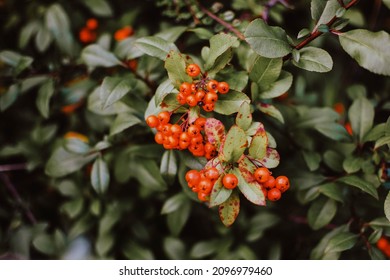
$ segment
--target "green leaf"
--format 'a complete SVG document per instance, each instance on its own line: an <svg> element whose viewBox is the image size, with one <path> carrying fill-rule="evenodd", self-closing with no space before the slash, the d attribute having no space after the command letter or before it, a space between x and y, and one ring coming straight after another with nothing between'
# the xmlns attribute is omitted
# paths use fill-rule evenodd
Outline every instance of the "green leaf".
<svg viewBox="0 0 390 280"><path fill-rule="evenodd" d="M327 150L324 154L323 158L326 165L333 170L337 172L341 172L343 171L343 167L342 164L344 159L343 155L332 150Z"/></svg>
<svg viewBox="0 0 390 280"><path fill-rule="evenodd" d="M317 230L329 224L335 215L337 211L337 206L336 202L332 199L319 199L312 203L312 204L308 211L308 215L307 216L309 225L313 230Z"/></svg>
<svg viewBox="0 0 390 280"><path fill-rule="evenodd" d="M311 33L309 29L305 28L301 30L300 30L297 36L297 39L300 39L305 37L309 35L311 34L309 33Z"/></svg>
<svg viewBox="0 0 390 280"><path fill-rule="evenodd" d="M315 152L308 151L302 150L302 154L305 161L310 171L314 171L318 169L321 161L321 156L319 153Z"/></svg>
<svg viewBox="0 0 390 280"><path fill-rule="evenodd" d="M69 218L73 219L75 218L82 212L84 204L82 198L77 198L64 203L61 207L61 212L64 212Z"/></svg>
<svg viewBox="0 0 390 280"><path fill-rule="evenodd" d="M55 245L53 239L50 235L46 234L39 234L38 236L33 239L32 243L35 248L39 251L43 253L48 255L52 255L56 253L56 250Z"/></svg>
<svg viewBox="0 0 390 280"><path fill-rule="evenodd" d="M291 73L284 71L282 71L280 76L278 80L273 83L266 89L261 91L259 95L259 98L264 99L268 99L277 97L285 93L289 90L291 86L293 81L293 77Z"/></svg>
<svg viewBox="0 0 390 280"><path fill-rule="evenodd" d="M182 240L178 238L168 237L166 237L163 242L163 246L165 254L167 255L169 259L174 260L185 259L185 253L186 251L185 246Z"/></svg>
<svg viewBox="0 0 390 280"><path fill-rule="evenodd" d="M315 248L311 251L310 258L311 259L323 259L326 257L325 254L325 249L328 245L330 240L341 232L345 232L349 230L349 226L348 224L337 227L326 234L324 236Z"/></svg>
<svg viewBox="0 0 390 280"><path fill-rule="evenodd" d="M170 42L167 41L161 38L154 36L150 36L146 37L143 37L139 39L137 39L136 43L136 47L137 47L143 52L151 56L156 57L162 60L165 60L170 52L171 51L177 51L178 53L178 50L174 43Z"/></svg>
<svg viewBox="0 0 390 280"><path fill-rule="evenodd" d="M273 105L264 103L258 103L257 106L258 109L265 114L270 116L276 119L282 123L283 125L284 123L284 118L280 111Z"/></svg>
<svg viewBox="0 0 390 280"><path fill-rule="evenodd" d="M201 241L196 243L192 248L190 252L190 257L194 259L205 259L205 257L209 256L215 253L220 249L221 241L226 242L223 240L218 240L212 239L214 240Z"/></svg>
<svg viewBox="0 0 390 280"><path fill-rule="evenodd" d="M344 199L345 197L342 190L342 186L340 186L340 184L335 183L331 182L333 183L327 183L320 186L318 190L320 193L330 198L339 202L344 203Z"/></svg>
<svg viewBox="0 0 390 280"><path fill-rule="evenodd" d="M183 113L188 111L188 108L181 106L177 99L177 94L175 93L171 93L167 95L166 95L164 99L160 105L158 111L159 113L161 110L168 111L174 111L177 113Z"/></svg>
<svg viewBox="0 0 390 280"><path fill-rule="evenodd" d="M19 45L20 49L24 49L27 45L32 37L33 36L39 31L41 27L41 23L38 21L29 21L25 26L21 28L18 45Z"/></svg>
<svg viewBox="0 0 390 280"><path fill-rule="evenodd" d="M111 67L119 65L123 65L122 64L114 54L106 50L99 45L95 44L91 44L93 45L89 45L82 50L81 56L82 60L90 67L88 68L103 67Z"/></svg>
<svg viewBox="0 0 390 280"><path fill-rule="evenodd" d="M370 141L376 141L380 138L384 136L385 136L385 130L386 124L384 123L382 123L375 126L365 135L363 139L363 143Z"/></svg>
<svg viewBox="0 0 390 280"><path fill-rule="evenodd" d="M223 33L220 33L210 38L210 48L209 53L207 59L205 63L205 70L207 71L211 70L216 63L217 59L220 57L232 47L237 45L238 41L237 37L235 37L231 35Z"/></svg>
<svg viewBox="0 0 390 280"><path fill-rule="evenodd" d="M160 172L165 178L166 176L167 181L171 184L174 182L178 169L178 164L177 159L173 150L166 150L163 155L160 166Z"/></svg>
<svg viewBox="0 0 390 280"><path fill-rule="evenodd" d="M174 86L178 89L183 82L187 82L192 83L192 81L191 77L186 74L186 60L183 56L183 55L178 52L174 51L170 51L165 61L165 67L168 73L169 78Z"/></svg>
<svg viewBox="0 0 390 280"><path fill-rule="evenodd" d="M358 188L364 192L371 195L373 197L377 199L378 199L378 193L374 185L370 182L368 182L359 177L355 175L351 175L340 178L336 181L341 182L350 186L352 186Z"/></svg>
<svg viewBox="0 0 390 280"><path fill-rule="evenodd" d="M118 42L115 47L114 52L115 55L122 60L126 60L133 59L137 58L143 55L143 53L136 45L136 38L134 37L130 37Z"/></svg>
<svg viewBox="0 0 390 280"><path fill-rule="evenodd" d="M168 28L156 34L154 35L169 42L174 42L187 30L187 26L175 26Z"/></svg>
<svg viewBox="0 0 390 280"><path fill-rule="evenodd" d="M50 45L53 39L53 38L49 30L44 26L42 26L37 33L35 39L35 44L38 50L38 51L42 53L46 51Z"/></svg>
<svg viewBox="0 0 390 280"><path fill-rule="evenodd" d="M234 124L228 131L224 140L222 143L221 148L222 148L220 152L219 157L222 161L229 162L237 162L244 152L248 145L247 138L245 132L241 128Z"/></svg>
<svg viewBox="0 0 390 280"><path fill-rule="evenodd" d="M49 159L45 167L45 172L48 176L55 177L62 177L69 174L79 170L86 164L90 162L96 158L98 154L96 153L91 154L87 155L83 155L71 153L66 150L62 147L55 150Z"/></svg>
<svg viewBox="0 0 390 280"><path fill-rule="evenodd" d="M343 167L345 171L349 174L354 173L360 170L362 166L363 160L362 158L351 155L346 158L345 159L343 162Z"/></svg>
<svg viewBox="0 0 390 280"><path fill-rule="evenodd" d="M354 101L350 108L348 112L348 116L351 123L352 130L354 135L358 138L359 142L361 142L366 134L372 128L375 114L373 105L369 100L364 97L360 97Z"/></svg>
<svg viewBox="0 0 390 280"><path fill-rule="evenodd" d="M87 104L88 110L96 114L105 116L110 115L114 115L127 112L130 113L136 113L135 110L130 107L121 101L118 101L114 103L110 106L103 110L102 109L102 104L100 96L101 96L101 86L95 88L91 94L89 95Z"/></svg>
<svg viewBox="0 0 390 280"><path fill-rule="evenodd" d="M218 150L221 143L225 136L225 128L222 122L214 118L207 118L205 125L205 132L207 139L207 141L216 146L217 150Z"/></svg>
<svg viewBox="0 0 390 280"><path fill-rule="evenodd" d="M380 228L390 228L390 220L385 217L379 217L381 218L377 218L369 222L369 225L373 228L375 229Z"/></svg>
<svg viewBox="0 0 390 280"><path fill-rule="evenodd" d="M23 56L18 53L11 51L6 50L1 52L0 53L0 60L14 68L12 73L16 76L20 74L20 73L31 65L33 61L33 58L28 56Z"/></svg>
<svg viewBox="0 0 390 280"><path fill-rule="evenodd" d="M385 136L383 137L382 137L376 141L374 148L375 150L384 145L389 145L390 143L390 136Z"/></svg>
<svg viewBox="0 0 390 280"><path fill-rule="evenodd" d="M145 248L145 247L138 244L133 241L130 242L130 243L123 248L123 253L127 259L132 260L153 260L154 258L153 252L149 249Z"/></svg>
<svg viewBox="0 0 390 280"><path fill-rule="evenodd" d="M389 192L386 198L384 205L384 211L387 219L390 221L390 192Z"/></svg>
<svg viewBox="0 0 390 280"><path fill-rule="evenodd" d="M162 215L171 213L177 211L183 204L188 203L188 200L185 194L181 192L166 200L161 210L161 213Z"/></svg>
<svg viewBox="0 0 390 280"><path fill-rule="evenodd" d="M300 50L300 58L298 62L294 61L293 60L293 64L298 67L309 71L322 73L329 72L333 67L333 62L332 58L327 51L319 48L313 47L306 47Z"/></svg>
<svg viewBox="0 0 390 280"><path fill-rule="evenodd" d="M339 38L342 48L353 58L357 61L360 66L374 73L389 76L390 74L390 54L387 47L390 45L390 35L384 31L376 32L372 32L362 29L356 29L340 34Z"/></svg>
<svg viewBox="0 0 390 280"><path fill-rule="evenodd" d="M369 251L370 258L373 260L386 260L386 257L384 255L379 249L372 246L371 247Z"/></svg>
<svg viewBox="0 0 390 280"><path fill-rule="evenodd" d="M109 185L110 180L110 176L107 164L106 163L103 159L102 157L98 157L93 164L91 174L91 183L93 187L97 193L101 194L105 193Z"/></svg>
<svg viewBox="0 0 390 280"><path fill-rule="evenodd" d="M325 249L325 253L342 252L350 249L355 245L358 240L359 236L355 234L353 234L349 232L341 232L334 236L330 239L328 244Z"/></svg>
<svg viewBox="0 0 390 280"><path fill-rule="evenodd" d="M347 141L352 140L350 136L342 125L338 123L319 123L314 126L314 129L331 139L338 141Z"/></svg>
<svg viewBox="0 0 390 280"><path fill-rule="evenodd" d="M189 32L194 32L199 39L206 40L208 40L215 34L211 32L208 29L199 27L199 28L188 29Z"/></svg>
<svg viewBox="0 0 390 280"><path fill-rule="evenodd" d="M228 94L223 95L219 95L219 100L215 103L215 107L214 111L220 114L226 115L230 115L235 113L238 112L243 102L248 102L250 101L247 95L241 92L230 90Z"/></svg>
<svg viewBox="0 0 390 280"><path fill-rule="evenodd" d="M278 153L275 149L268 147L267 150L265 157L264 157L261 159L259 159L259 163L265 167L270 168L274 168L278 166L280 162L280 157Z"/></svg>
<svg viewBox="0 0 390 280"><path fill-rule="evenodd" d="M102 104L102 109L104 110L111 106L113 104L118 101L124 96L132 89L133 85L132 80L116 77L106 77L103 81L100 92L100 97Z"/></svg>
<svg viewBox="0 0 390 280"><path fill-rule="evenodd" d="M179 209L167 215L167 221L168 227L173 236L178 236L187 222L190 215L191 209L191 204L189 203L184 203Z"/></svg>
<svg viewBox="0 0 390 280"><path fill-rule="evenodd" d="M72 153L77 154L84 155L89 152L91 148L90 147L88 144L81 140L76 138L68 138L70 139L66 139L64 143L64 148L68 151Z"/></svg>
<svg viewBox="0 0 390 280"><path fill-rule="evenodd" d="M311 11L312 19L316 21L318 21L322 14L324 10L328 0L312 0L311 3Z"/></svg>
<svg viewBox="0 0 390 280"><path fill-rule="evenodd" d="M230 48L216 59L216 60L212 67L207 71L208 75L208 76L213 77L220 71L226 67L226 66L231 60L233 56L233 50Z"/></svg>
<svg viewBox="0 0 390 280"><path fill-rule="evenodd" d="M118 115L114 121L110 128L110 136L120 133L125 130L131 127L140 123L141 123L141 120L137 117L130 113L124 113L118 114Z"/></svg>
<svg viewBox="0 0 390 280"><path fill-rule="evenodd" d="M319 27L320 25L327 24L332 18L336 16L336 13L337 11L340 7L338 0L328 0L326 3L324 8L323 9L315 27L315 29ZM324 5L322 4L321 4L317 6L320 8Z"/></svg>
<svg viewBox="0 0 390 280"><path fill-rule="evenodd" d="M227 227L231 226L233 224L237 217L239 213L240 209L240 200L238 195L237 192L232 192L232 193L228 200L227 200L219 206L219 216L223 224Z"/></svg>
<svg viewBox="0 0 390 280"><path fill-rule="evenodd" d="M247 130L250 126L252 123L251 105L247 102L243 102L242 105L241 105L236 117L236 124L241 128L244 130Z"/></svg>
<svg viewBox="0 0 390 280"><path fill-rule="evenodd" d="M225 188L222 183L223 176L220 176L216 182L214 184L212 191L210 195L210 201L209 206L210 208L221 204L223 203L231 196L232 190L230 189Z"/></svg>
<svg viewBox="0 0 390 280"><path fill-rule="evenodd" d="M105 17L109 17L113 15L113 13L112 9L110 5L107 1L103 0L83 0L85 1L80 1L95 15Z"/></svg>
<svg viewBox="0 0 390 280"><path fill-rule="evenodd" d="M287 36L285 31L279 27L273 27L269 26L261 19L256 19L249 24L245 32L246 40L254 51L258 54L264 57L270 58L274 58L283 57L291 52L292 48L288 42Z"/></svg>
<svg viewBox="0 0 390 280"><path fill-rule="evenodd" d="M49 103L51 98L54 93L55 88L54 87L54 83L53 79L49 79L39 88L38 95L36 101L36 105L39 111L44 118L48 118L49 116Z"/></svg>
<svg viewBox="0 0 390 280"><path fill-rule="evenodd" d="M248 169L247 169L241 165L239 169L235 168L231 171L238 179L238 187L242 194L251 202L256 205L263 206L266 204L264 194L262 190L261 189L261 185L254 179L253 175L249 177Z"/></svg>
<svg viewBox="0 0 390 280"><path fill-rule="evenodd" d="M155 101L156 106L159 106L163 100L168 94L173 92L175 88L176 87L172 84L171 80L167 79L159 85L154 95Z"/></svg>
<svg viewBox="0 0 390 280"><path fill-rule="evenodd" d="M267 155L268 139L266 132L263 125L261 124L262 128L261 126L260 128L252 138L252 140L249 147L249 155L254 158L257 159L262 159Z"/></svg>
<svg viewBox="0 0 390 280"><path fill-rule="evenodd" d="M390 8L390 0L383 0L382 2L386 5L389 10Z"/></svg>

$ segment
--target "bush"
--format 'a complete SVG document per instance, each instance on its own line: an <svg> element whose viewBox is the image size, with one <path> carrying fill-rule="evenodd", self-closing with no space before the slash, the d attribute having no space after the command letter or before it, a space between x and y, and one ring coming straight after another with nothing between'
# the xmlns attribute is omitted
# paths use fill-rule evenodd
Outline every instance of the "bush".
<svg viewBox="0 0 390 280"><path fill-rule="evenodd" d="M290 1L199 1L113 1L99 0L77 1L7 1L0 1L3 23L0 59L1 82L0 87L1 130L0 141L0 254L2 258L53 259L337 259L384 259L389 257L390 215L389 177L390 173L390 82L390 35L382 29L389 29L389 1L332 0Z"/></svg>

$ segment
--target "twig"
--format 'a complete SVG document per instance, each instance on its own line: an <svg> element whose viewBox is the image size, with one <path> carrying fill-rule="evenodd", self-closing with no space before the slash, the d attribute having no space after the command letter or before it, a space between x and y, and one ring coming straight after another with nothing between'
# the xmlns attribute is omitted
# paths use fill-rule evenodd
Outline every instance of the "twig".
<svg viewBox="0 0 390 280"><path fill-rule="evenodd" d="M190 13L193 18L195 26L196 25L197 25L201 23L199 19L197 17L192 7L190 2L188 1L190 0L187 0L185 1L188 9Z"/></svg>
<svg viewBox="0 0 390 280"><path fill-rule="evenodd" d="M0 173L0 178L3 182L5 186L11 194L22 209L24 210L25 214L31 223L34 225L38 222L37 221L35 217L29 208L24 203L22 199L17 190L10 180L8 175L4 173Z"/></svg>
<svg viewBox="0 0 390 280"><path fill-rule="evenodd" d="M11 171L22 170L26 170L27 168L27 164L25 163L21 163L17 164L12 164L0 165L0 172Z"/></svg>
<svg viewBox="0 0 390 280"><path fill-rule="evenodd" d="M238 30L230 24L215 15L204 7L202 5L198 4L201 10L211 18L213 19L222 25L230 31L234 33L240 40L245 40L245 36Z"/></svg>
<svg viewBox="0 0 390 280"><path fill-rule="evenodd" d="M279 3L288 8L292 9L293 7L288 3L284 0L270 0L264 5L264 9L261 16L264 21L267 22L268 22L269 16L270 11L272 7L273 7Z"/></svg>

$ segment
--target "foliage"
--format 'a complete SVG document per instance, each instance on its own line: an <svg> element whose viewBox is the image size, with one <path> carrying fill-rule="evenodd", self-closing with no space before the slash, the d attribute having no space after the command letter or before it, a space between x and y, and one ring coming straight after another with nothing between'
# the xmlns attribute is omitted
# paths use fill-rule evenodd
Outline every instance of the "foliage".
<svg viewBox="0 0 390 280"><path fill-rule="evenodd" d="M104 0L72 1L6 1L0 1L3 23L0 53L0 200L0 257L30 259L306 259L383 259L390 256L390 251L380 247L378 240L390 238L390 101L390 72L389 1L324 0L276 1L169 1L108 1ZM218 155L212 159L194 156L186 150L165 149L154 141L155 129L148 128L145 119L162 111L174 112L175 117L185 116L191 122L202 116L207 117L205 137L218 148ZM203 82L211 79L228 82L230 91L219 95L213 112L207 112L199 106L180 106L177 99L182 82ZM216 181L208 202L202 204L186 184L185 173L191 169L199 170L217 165L238 177L238 189L224 189L221 176ZM251 176L258 165L270 168L274 175L286 174L292 186L279 202L266 201L262 186ZM189 64L199 64L203 75L193 79L185 72Z"/></svg>

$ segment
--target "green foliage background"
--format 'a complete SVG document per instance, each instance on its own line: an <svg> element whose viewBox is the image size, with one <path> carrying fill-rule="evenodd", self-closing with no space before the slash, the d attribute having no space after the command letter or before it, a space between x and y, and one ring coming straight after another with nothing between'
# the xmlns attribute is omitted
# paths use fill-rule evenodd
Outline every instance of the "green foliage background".
<svg viewBox="0 0 390 280"><path fill-rule="evenodd" d="M390 1L361 1L346 11L336 0L289 1L292 8L276 1L235 0L231 1L133 1L49 1L0 0L1 29L0 56L0 257L30 259L91 258L108 259L386 259L375 245L380 236L390 236L389 164L390 124L390 39ZM227 80L251 99L254 120L262 123L275 140L281 160L273 174L288 174L292 187L279 201L260 208L242 199L240 214L233 225L227 229L219 220L217 210L200 203L185 185L184 174L190 168L202 169L203 162L185 153L174 151L166 152L153 142L153 134L144 121L144 117L159 110L157 106L174 91L167 79L182 74L163 62L172 50L190 55L191 59L208 69L210 74ZM98 41L89 45L79 43L78 33L90 17L98 19ZM234 122L235 107L226 102L216 114L228 126ZM114 31L131 24L136 34L121 42L113 40ZM300 51L293 48L308 37L311 31L326 32ZM88 143L75 139L63 139L70 130L88 136ZM65 114L61 108L74 104L80 104L71 114ZM342 103L346 111L337 114L333 108L336 103ZM136 70L131 70L126 63L134 58L138 63ZM349 135L344 128L345 123L351 123L353 135ZM236 40L232 28L247 39ZM269 26L255 18L268 17ZM213 37L223 31L233 36ZM216 22L212 15L220 17L226 24ZM326 25L335 15L337 19L332 26ZM347 5L355 1L342 1Z"/></svg>

